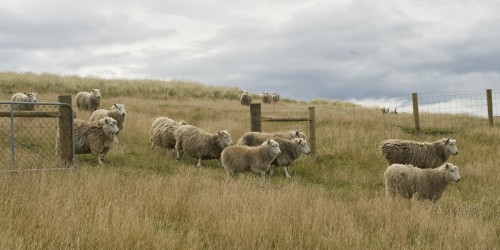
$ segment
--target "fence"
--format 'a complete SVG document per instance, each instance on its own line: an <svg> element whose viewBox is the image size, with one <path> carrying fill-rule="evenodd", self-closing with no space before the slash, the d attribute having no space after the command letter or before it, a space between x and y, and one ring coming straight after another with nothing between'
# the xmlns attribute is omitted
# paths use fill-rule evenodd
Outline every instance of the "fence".
<svg viewBox="0 0 500 250"><path fill-rule="evenodd" d="M50 170L68 169L68 167L74 167L73 118L73 111L71 107L71 96L59 96L58 103L43 102L33 103L0 102L0 171L4 172L19 171ZM19 110L16 106L21 105L29 106L32 111Z"/></svg>

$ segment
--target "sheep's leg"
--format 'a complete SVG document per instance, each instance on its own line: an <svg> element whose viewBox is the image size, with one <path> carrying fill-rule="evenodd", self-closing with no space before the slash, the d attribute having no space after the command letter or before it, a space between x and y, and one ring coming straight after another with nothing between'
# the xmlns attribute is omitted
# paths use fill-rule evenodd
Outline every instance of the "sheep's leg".
<svg viewBox="0 0 500 250"><path fill-rule="evenodd" d="M275 169L275 165L271 165L269 170L270 174L270 176L273 176L274 174Z"/></svg>
<svg viewBox="0 0 500 250"><path fill-rule="evenodd" d="M98 165L103 165L101 154L99 154L101 153L97 154Z"/></svg>
<svg viewBox="0 0 500 250"><path fill-rule="evenodd" d="M182 154L182 150L177 147L176 146L177 158L178 162L181 158Z"/></svg>
<svg viewBox="0 0 500 250"><path fill-rule="evenodd" d="M284 165L284 170L287 178L290 178L291 176L288 170L288 165L286 165L285 167Z"/></svg>
<svg viewBox="0 0 500 250"><path fill-rule="evenodd" d="M198 158L197 167L202 167L201 163L202 159L202 157L200 157Z"/></svg>
<svg viewBox="0 0 500 250"><path fill-rule="evenodd" d="M155 147L154 143L153 139L154 138L150 137L151 149L154 149L154 145Z"/></svg>

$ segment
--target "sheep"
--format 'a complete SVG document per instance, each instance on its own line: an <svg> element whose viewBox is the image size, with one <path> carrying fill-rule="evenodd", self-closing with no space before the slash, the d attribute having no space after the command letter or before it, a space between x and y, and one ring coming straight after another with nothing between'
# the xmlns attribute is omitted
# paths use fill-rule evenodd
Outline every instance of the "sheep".
<svg viewBox="0 0 500 250"><path fill-rule="evenodd" d="M177 122L167 117L160 117L155 119L152 125L150 137L151 149L154 149L155 145L169 149L175 148L175 142L174 132L177 127L181 125L185 125L188 124L184 121Z"/></svg>
<svg viewBox="0 0 500 250"><path fill-rule="evenodd" d="M91 154L97 156L98 165L103 165L103 161L106 155L112 147L116 140L116 137L119 131L116 120L110 117L106 117L96 121L91 122L83 120L75 119L74 125L75 125L74 133L75 139L75 154Z"/></svg>
<svg viewBox="0 0 500 250"><path fill-rule="evenodd" d="M281 152L275 159L271 164L270 175L273 175L275 166L283 166L284 168L285 174L287 178L290 178L291 176L288 168L294 160L298 159L303 153L307 155L311 152L308 146L307 141L301 138L295 138L290 140L286 139L278 138L274 138L275 141L278 142Z"/></svg>
<svg viewBox="0 0 500 250"><path fill-rule="evenodd" d="M221 153L224 148L233 144L231 137L227 130L222 130L214 134L209 133L197 127L190 125L180 125L174 132L174 137L176 142L175 146L177 153L177 160L180 160L184 152L185 153L193 157L199 158L198 159L197 167L201 167L201 159L220 159Z"/></svg>
<svg viewBox="0 0 500 250"><path fill-rule="evenodd" d="M389 165L384 173L384 181L387 196L394 197L398 194L409 199L414 197L420 200L428 199L435 203L439 200L446 186L452 181L460 182L460 177L458 167L450 163L445 163L438 168L430 169L421 169L411 165L395 164Z"/></svg>
<svg viewBox="0 0 500 250"><path fill-rule="evenodd" d="M267 92L263 92L262 101L264 103L270 103L272 102L272 98L270 94Z"/></svg>
<svg viewBox="0 0 500 250"><path fill-rule="evenodd" d="M252 101L252 97L250 95L247 91L244 91L241 95L240 99L240 103L243 105L247 105L248 106L250 105Z"/></svg>
<svg viewBox="0 0 500 250"><path fill-rule="evenodd" d="M92 114L89 119L89 121L96 121L101 119L107 116L112 118L116 120L117 122L117 126L121 132L121 129L122 131L124 125L126 114L125 105L123 104L113 104L110 109L110 110L101 109L95 110Z"/></svg>
<svg viewBox="0 0 500 250"><path fill-rule="evenodd" d="M458 155L458 150L455 144L456 140L449 138L444 138L433 143L425 142L418 142L407 140L390 139L382 141L380 148L381 155L385 157L389 164L399 163L400 164L410 164L419 168L435 168L441 165L447 161L450 155Z"/></svg>
<svg viewBox="0 0 500 250"><path fill-rule="evenodd" d="M275 103L279 102L280 98L280 93L274 92L272 95L272 101Z"/></svg>
<svg viewBox="0 0 500 250"><path fill-rule="evenodd" d="M257 146L261 144L267 139L271 138L276 139L274 138L292 139L297 138L301 138L305 140L306 138L305 134L297 130L291 130L293 131L283 132L268 133L258 132L248 132L242 135L240 139L239 139L237 143L238 145Z"/></svg>
<svg viewBox="0 0 500 250"><path fill-rule="evenodd" d="M101 94L99 89L92 89L91 92L78 92L75 98L78 110L81 111L92 111L92 112L100 108Z"/></svg>
<svg viewBox="0 0 500 250"><path fill-rule="evenodd" d="M37 102L36 93L31 92L33 93L16 93L11 97L11 101L14 102L24 102L35 103ZM19 110L32 111L35 109L35 105L29 104L13 104L12 107L13 110Z"/></svg>
<svg viewBox="0 0 500 250"><path fill-rule="evenodd" d="M262 174L261 175L264 180L266 174L270 167L270 165L281 152L279 143L272 139L268 139L259 146L253 147L242 145L231 146L227 147L222 151L221 158L221 163L227 174L228 180L231 178L236 179L239 173L251 171Z"/></svg>

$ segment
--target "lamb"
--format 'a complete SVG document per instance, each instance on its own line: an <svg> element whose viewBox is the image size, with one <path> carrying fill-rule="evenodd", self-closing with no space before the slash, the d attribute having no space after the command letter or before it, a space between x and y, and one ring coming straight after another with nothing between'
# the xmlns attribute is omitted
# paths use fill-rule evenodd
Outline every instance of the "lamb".
<svg viewBox="0 0 500 250"><path fill-rule="evenodd" d="M100 108L101 94L99 89L92 89L91 92L78 92L75 98L78 110L81 111L92 111L92 112Z"/></svg>
<svg viewBox="0 0 500 250"><path fill-rule="evenodd" d="M286 177L290 178L291 176L288 168L294 160L298 159L303 153L307 155L311 152L308 146L307 141L301 138L295 138L290 140L286 139L278 138L273 139L278 142L281 153L274 160L271 165L270 171L270 175L273 175L275 166L283 166L284 168Z"/></svg>
<svg viewBox="0 0 500 250"><path fill-rule="evenodd" d="M305 134L297 130L291 130L293 131L283 132L268 133L258 132L248 132L242 135L240 139L239 139L237 143L238 145L257 146L261 144L266 140L270 138L276 139L277 138L288 139L301 138L305 140L306 138Z"/></svg>
<svg viewBox="0 0 500 250"><path fill-rule="evenodd" d="M152 125L150 137L151 149L154 149L155 145L169 149L175 148L176 141L174 135L174 131L181 125L188 125L185 121L178 122L167 117L160 117L155 119Z"/></svg>
<svg viewBox="0 0 500 250"><path fill-rule="evenodd" d="M446 186L452 181L460 182L460 177L458 167L450 163L445 163L438 168L430 169L421 169L411 165L393 164L388 167L384 173L384 179L387 197L393 197L397 194L409 199L409 198L414 197L420 200L428 199L435 203L439 200Z"/></svg>
<svg viewBox="0 0 500 250"><path fill-rule="evenodd" d="M226 172L229 180L231 178L236 179L239 173L251 171L262 174L261 175L264 180L267 171L269 170L271 162L281 153L279 143L272 139L268 139L259 146L253 147L242 145L231 146L224 149L221 155L221 163Z"/></svg>
<svg viewBox="0 0 500 250"><path fill-rule="evenodd" d="M382 141L380 148L380 152L391 165L397 163L402 164L409 164L419 168L435 168L441 165L447 161L450 155L458 155L458 150L455 144L456 140L449 138L444 138L433 143L423 142L418 142L407 140L390 139Z"/></svg>
<svg viewBox="0 0 500 250"><path fill-rule="evenodd" d="M113 143L116 141L116 137L119 131L116 120L110 117L106 117L96 121L91 122L83 120L75 119L75 129L74 133L75 139L75 154L91 154L97 156L98 164L103 166L103 161L106 155L112 147Z"/></svg>
<svg viewBox="0 0 500 250"><path fill-rule="evenodd" d="M37 102L36 93L31 92L33 93L16 93L11 97L11 101L14 102L24 102L35 103ZM13 104L12 107L13 110L19 110L32 111L35 109L35 105L29 104Z"/></svg>
<svg viewBox="0 0 500 250"><path fill-rule="evenodd" d="M272 98L270 94L267 92L263 92L262 101L264 103L270 103L272 102Z"/></svg>
<svg viewBox="0 0 500 250"><path fill-rule="evenodd" d="M177 153L177 160L180 160L183 154L186 153L191 156L198 158L197 166L201 168L201 159L220 159L221 153L224 148L233 144L231 137L227 130L222 130L214 134L209 133L197 127L190 125L180 125L174 132L174 137L176 142L175 146Z"/></svg>
<svg viewBox="0 0 500 250"><path fill-rule="evenodd" d="M280 98L280 93L274 92L272 95L272 101L276 103L279 102Z"/></svg>
<svg viewBox="0 0 500 250"><path fill-rule="evenodd" d="M92 114L89 119L89 121L97 121L105 117L110 117L116 120L117 122L117 126L120 131L122 130L124 125L126 114L125 105L123 104L113 104L110 109L111 110L101 109L95 110Z"/></svg>
<svg viewBox="0 0 500 250"><path fill-rule="evenodd" d="M240 103L243 105L247 105L248 106L250 105L252 101L252 97L250 95L247 91L244 91L241 95L240 99Z"/></svg>

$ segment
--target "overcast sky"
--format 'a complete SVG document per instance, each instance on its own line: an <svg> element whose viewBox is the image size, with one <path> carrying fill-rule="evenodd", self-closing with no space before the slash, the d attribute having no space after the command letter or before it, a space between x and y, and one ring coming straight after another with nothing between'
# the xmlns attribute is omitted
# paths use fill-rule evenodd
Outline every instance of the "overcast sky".
<svg viewBox="0 0 500 250"><path fill-rule="evenodd" d="M350 1L326 0L309 1L305 0L243 0L143 0L139 1L119 0L81 1L67 0L1 0L0 5L0 71L31 72L46 72L64 75L96 76L114 78L180 79L221 86L235 86L253 93L280 92L282 97L308 101L315 98L345 100L374 99L407 95L413 92L423 93L494 89L500 82L500 0L471 1L465 0L354 0Z"/></svg>

